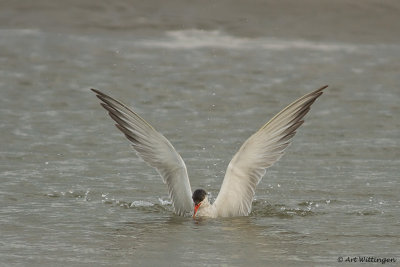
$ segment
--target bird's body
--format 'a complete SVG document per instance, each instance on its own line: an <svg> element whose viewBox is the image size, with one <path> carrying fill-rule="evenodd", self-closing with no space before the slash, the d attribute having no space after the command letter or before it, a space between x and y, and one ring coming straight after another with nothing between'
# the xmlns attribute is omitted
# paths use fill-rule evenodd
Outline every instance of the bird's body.
<svg viewBox="0 0 400 267"><path fill-rule="evenodd" d="M199 217L210 217L212 218L221 217L221 215L219 215L217 207L209 202L208 196L206 196L204 200L201 203L201 205L195 215Z"/></svg>
<svg viewBox="0 0 400 267"><path fill-rule="evenodd" d="M248 139L243 144L239 150L234 156L229 164L219 193L215 201L211 204L208 199L207 194L204 190L198 189L192 194L189 179L184 161L171 144L166 138L132 110L117 100L95 89L92 89L100 100L102 105L116 123L118 129L123 132L139 155L144 161L157 170L167 187L176 214L183 216L188 215L210 217L221 217L246 216L250 214L256 187L269 167L279 160L290 143L298 128L302 125L304 116L308 113L310 107L327 86L324 86L296 100L276 115Z"/></svg>

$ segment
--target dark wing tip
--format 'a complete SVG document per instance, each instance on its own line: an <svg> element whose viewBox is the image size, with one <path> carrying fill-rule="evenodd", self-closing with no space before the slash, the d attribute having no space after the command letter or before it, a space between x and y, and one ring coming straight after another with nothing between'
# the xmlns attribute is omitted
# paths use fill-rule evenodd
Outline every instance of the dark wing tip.
<svg viewBox="0 0 400 267"><path fill-rule="evenodd" d="M326 86L323 86L315 91L315 92L319 92L327 88L328 86L329 85L324 85Z"/></svg>
<svg viewBox="0 0 400 267"><path fill-rule="evenodd" d="M97 94L101 94L101 92L96 89L92 88L90 90Z"/></svg>
<svg viewBox="0 0 400 267"><path fill-rule="evenodd" d="M327 88L328 86L329 85L325 85L318 89L306 95L302 98L300 99L303 99L311 96L312 98L316 99L323 94L323 90Z"/></svg>
<svg viewBox="0 0 400 267"><path fill-rule="evenodd" d="M92 88L90 90L94 92L99 99L105 102L106 102L105 99L109 99L113 100L117 102L120 102L118 101L106 94L96 89Z"/></svg>
<svg viewBox="0 0 400 267"><path fill-rule="evenodd" d="M102 97L104 98L108 97L110 96L108 96L102 92L96 89L92 88L90 90L94 92L98 98L102 100L101 96Z"/></svg>

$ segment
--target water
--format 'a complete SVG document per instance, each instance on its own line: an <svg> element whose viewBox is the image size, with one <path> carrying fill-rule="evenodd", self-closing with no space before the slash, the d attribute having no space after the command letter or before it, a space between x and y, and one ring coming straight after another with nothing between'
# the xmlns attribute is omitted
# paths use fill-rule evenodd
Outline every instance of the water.
<svg viewBox="0 0 400 267"><path fill-rule="evenodd" d="M382 23L390 23L395 11L387 11L386 20L367 33L350 31L367 24L366 18L335 37L323 31L324 27L339 30L342 20L314 27L314 36L292 28L267 34L253 20L282 23L262 16L257 12L247 22L225 12L220 21L204 19L209 15L201 8L199 17L170 16L166 10L157 16L142 6L137 9L144 15L128 18L112 15L117 11L125 15L133 6L123 2L118 6L99 6L97 10L88 1L70 6L41 3L35 8L8 3L10 14L20 14L0 28L0 127L1 131L0 208L0 265L67 266L187 266L336 265L338 257L373 256L400 259L399 211L400 121L400 45L389 29L383 31ZM93 87L111 94L131 106L170 140L185 160L193 189L204 188L216 198L227 164L244 141L278 111L300 96L325 84L331 85L315 104L284 157L269 170L257 189L252 213L248 217L196 220L174 216L165 188L156 172L136 157L129 144L115 128L89 89ZM61 15L65 9L79 11L88 16ZM375 10L366 3L364 7L365 16ZM288 20L302 19L302 15L295 12ZM249 9L258 10L257 4L248 4L245 14ZM345 14L328 13L328 17L342 16L346 22ZM310 26L312 19L301 22ZM40 19L44 13L50 21ZM230 9L236 15L237 6ZM3 11L0 18L9 16Z"/></svg>

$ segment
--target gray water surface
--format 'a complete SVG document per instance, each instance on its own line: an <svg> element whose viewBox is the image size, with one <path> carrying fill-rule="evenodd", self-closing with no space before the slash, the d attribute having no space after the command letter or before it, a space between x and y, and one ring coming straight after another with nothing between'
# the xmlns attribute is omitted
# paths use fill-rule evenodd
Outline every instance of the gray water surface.
<svg viewBox="0 0 400 267"><path fill-rule="evenodd" d="M327 33L311 37L306 35L302 38L288 30L286 36L251 32L242 34L246 27L235 33L236 19L225 18L225 23L210 21L202 28L202 16L192 18L198 23L174 27L162 20L143 23L145 17L123 30L107 27L103 20L114 16L110 8L91 13L93 7L84 5L75 7L92 17L79 16L67 27L53 26L39 19L38 11L51 14L64 8L55 4L53 9L31 9L36 16L23 17L27 9L12 9L27 21L38 22L30 27L27 22L3 27L0 31L0 129L1 133L0 168L0 266L43 266L219 266L296 265L313 266L338 265L337 257L369 256L400 259L399 173L400 169L400 44L390 39L378 41L362 33L342 35L336 40ZM193 189L203 188L216 198L228 163L243 142L274 115L295 99L326 84L331 85L314 105L284 157L269 170L257 188L252 213L248 217L196 220L174 216L165 186L156 172L137 157L128 142L114 126L90 88L97 88L125 102L168 138L186 161ZM372 32L383 30L377 25ZM132 6L124 2L121 8ZM120 23L124 19L115 15Z"/></svg>

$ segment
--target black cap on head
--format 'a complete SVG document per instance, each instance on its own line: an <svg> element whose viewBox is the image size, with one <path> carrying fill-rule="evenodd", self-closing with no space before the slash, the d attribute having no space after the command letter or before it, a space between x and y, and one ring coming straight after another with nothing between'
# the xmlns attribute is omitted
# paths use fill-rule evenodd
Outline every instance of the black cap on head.
<svg viewBox="0 0 400 267"><path fill-rule="evenodd" d="M205 190L201 189L198 189L194 191L192 198L195 204L197 204L204 200L207 194Z"/></svg>

